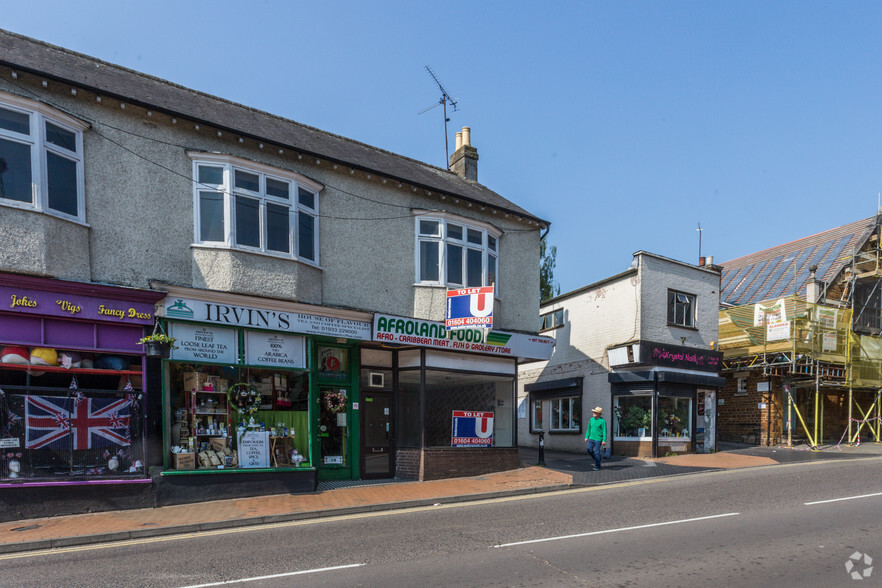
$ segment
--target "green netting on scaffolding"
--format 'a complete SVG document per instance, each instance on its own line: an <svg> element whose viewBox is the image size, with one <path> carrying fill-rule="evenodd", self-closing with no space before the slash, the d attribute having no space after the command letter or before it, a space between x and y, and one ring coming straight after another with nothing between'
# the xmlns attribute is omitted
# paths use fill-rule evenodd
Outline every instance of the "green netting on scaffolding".
<svg viewBox="0 0 882 588"><path fill-rule="evenodd" d="M767 362L772 354L787 354L791 361L814 361L841 366L845 370L846 384L858 387L882 387L882 337L855 334L852 330L852 310L828 305L807 303L795 295L776 300L721 309L719 313L719 349L727 360L763 356Z"/></svg>

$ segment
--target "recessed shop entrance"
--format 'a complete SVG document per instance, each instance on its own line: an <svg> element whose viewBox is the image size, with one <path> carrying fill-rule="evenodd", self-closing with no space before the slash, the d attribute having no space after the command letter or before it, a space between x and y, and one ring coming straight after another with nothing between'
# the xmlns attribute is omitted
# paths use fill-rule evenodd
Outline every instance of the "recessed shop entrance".
<svg viewBox="0 0 882 588"><path fill-rule="evenodd" d="M361 412L363 437L361 457L361 479L393 477L394 469L392 448L393 444L392 394L388 392L377 392L368 390L363 392Z"/></svg>

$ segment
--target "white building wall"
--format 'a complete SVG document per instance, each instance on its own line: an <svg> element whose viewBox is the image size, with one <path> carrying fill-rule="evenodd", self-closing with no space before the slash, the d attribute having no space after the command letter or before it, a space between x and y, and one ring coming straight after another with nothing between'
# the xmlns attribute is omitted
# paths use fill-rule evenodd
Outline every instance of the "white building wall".
<svg viewBox="0 0 882 588"><path fill-rule="evenodd" d="M708 349L711 342L717 342L720 273L706 269L650 255L640 255L640 276L644 286L642 294L642 327L640 338L648 341ZM696 328L686 328L667 324L667 298L669 289L694 295L696 300Z"/></svg>
<svg viewBox="0 0 882 588"><path fill-rule="evenodd" d="M545 427L545 447L550 450L585 452L585 426L595 405L602 407L608 430L608 436L612 434L611 388L608 379L610 371L607 349L642 340L708 349L712 341L716 343L718 328L719 272L643 252L637 252L631 270L602 282L556 297L541 307L540 315L559 309L564 310L564 326L540 334L555 338L556 344L552 358L548 361L523 364L519 368L518 403L524 403L523 418L518 418L518 439L521 446L538 446L538 436L530 432L530 408L525 387L532 384L578 377L583 377L581 433L550 433L547 423ZM667 325L667 294L669 289L695 294L697 307L696 329L691 329ZM550 418L550 406L547 400L544 406L544 419Z"/></svg>

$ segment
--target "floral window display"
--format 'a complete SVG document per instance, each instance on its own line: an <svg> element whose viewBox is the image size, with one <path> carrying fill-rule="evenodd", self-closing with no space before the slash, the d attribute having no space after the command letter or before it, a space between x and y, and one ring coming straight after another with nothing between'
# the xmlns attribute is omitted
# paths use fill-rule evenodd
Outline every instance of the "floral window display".
<svg viewBox="0 0 882 588"><path fill-rule="evenodd" d="M673 397L660 396L659 399L659 419L658 423L659 431L659 436L663 438L690 438L690 433L689 429L691 420L692 402L691 398Z"/></svg>
<svg viewBox="0 0 882 588"><path fill-rule="evenodd" d="M652 400L650 396L615 396L614 401L614 437L619 438L631 439L652 438Z"/></svg>

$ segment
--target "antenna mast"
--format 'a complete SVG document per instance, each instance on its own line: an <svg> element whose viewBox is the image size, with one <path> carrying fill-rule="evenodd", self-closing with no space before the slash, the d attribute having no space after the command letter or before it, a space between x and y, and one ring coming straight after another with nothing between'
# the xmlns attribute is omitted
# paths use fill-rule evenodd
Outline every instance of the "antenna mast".
<svg viewBox="0 0 882 588"><path fill-rule="evenodd" d="M701 263L701 243L702 233L703 229L701 227L699 221L697 229L699 238L698 241L698 251L699 263Z"/></svg>
<svg viewBox="0 0 882 588"><path fill-rule="evenodd" d="M430 67L427 64L425 67L437 85L441 92L441 96L438 102L424 109L417 114L420 115L440 105L443 106L444 120L445 152L445 167L449 166L449 154L448 133L447 124L450 120L447 115L447 108L448 102L455 112L458 106L456 99L452 98L449 93L444 87Z"/></svg>

